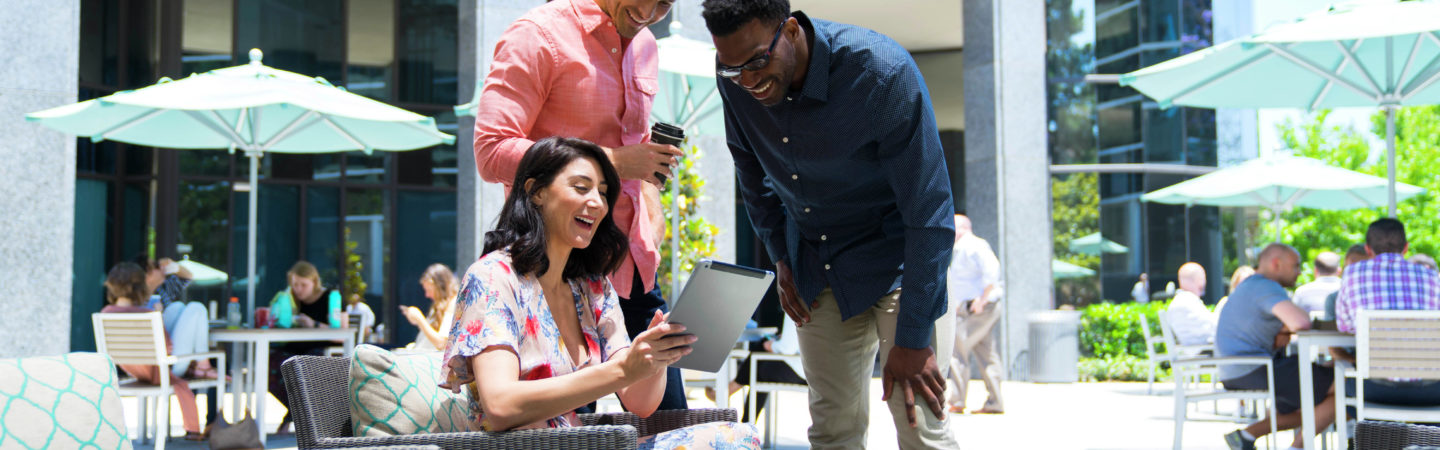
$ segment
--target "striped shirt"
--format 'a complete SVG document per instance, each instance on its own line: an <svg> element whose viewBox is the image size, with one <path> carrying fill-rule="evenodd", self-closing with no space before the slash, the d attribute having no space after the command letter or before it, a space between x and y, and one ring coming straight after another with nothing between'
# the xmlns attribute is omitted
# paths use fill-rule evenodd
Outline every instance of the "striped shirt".
<svg viewBox="0 0 1440 450"><path fill-rule="evenodd" d="M1399 253L1381 253L1371 260L1358 262L1346 268L1335 307L1338 330L1347 333L1355 333L1355 323L1359 310L1440 310L1440 276L1434 271L1406 260Z"/></svg>

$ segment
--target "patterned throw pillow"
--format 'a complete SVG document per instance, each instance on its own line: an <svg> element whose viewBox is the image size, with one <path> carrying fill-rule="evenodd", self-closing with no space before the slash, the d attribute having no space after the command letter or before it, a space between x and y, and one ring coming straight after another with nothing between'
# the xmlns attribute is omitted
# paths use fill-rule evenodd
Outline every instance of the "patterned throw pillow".
<svg viewBox="0 0 1440 450"><path fill-rule="evenodd" d="M114 365L107 356L93 353L72 353L59 356L0 359L0 444L1 449L77 448L132 449L127 433Z"/></svg>
<svg viewBox="0 0 1440 450"><path fill-rule="evenodd" d="M442 354L437 352L408 354L398 354L370 345L356 346L350 370L350 407L354 436L361 437L467 431L469 400L464 391L455 394L439 387L440 361Z"/></svg>

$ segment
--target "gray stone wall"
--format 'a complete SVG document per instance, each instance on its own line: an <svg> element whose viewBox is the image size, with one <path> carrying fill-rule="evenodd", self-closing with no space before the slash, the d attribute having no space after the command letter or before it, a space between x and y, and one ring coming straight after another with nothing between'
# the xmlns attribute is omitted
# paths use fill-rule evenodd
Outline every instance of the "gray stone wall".
<svg viewBox="0 0 1440 450"><path fill-rule="evenodd" d="M72 280L75 180L75 138L25 121L23 114L75 102L77 96L79 25L79 0L11 0L0 4L0 42L6 42L0 54L0 155L0 255L0 335L0 358L60 354L69 351L70 303Z"/></svg>
<svg viewBox="0 0 1440 450"><path fill-rule="evenodd" d="M1053 308L1050 261L1052 257L1050 196L1047 148L1045 70L1045 9L1044 0L964 0L964 44L963 65L965 108L965 160L966 206L977 235L990 241L1001 261L1006 293L1002 304L1004 316L999 327L1002 345L1001 353L1013 379L1026 379L1025 354L1030 350L1028 340L1028 314Z"/></svg>

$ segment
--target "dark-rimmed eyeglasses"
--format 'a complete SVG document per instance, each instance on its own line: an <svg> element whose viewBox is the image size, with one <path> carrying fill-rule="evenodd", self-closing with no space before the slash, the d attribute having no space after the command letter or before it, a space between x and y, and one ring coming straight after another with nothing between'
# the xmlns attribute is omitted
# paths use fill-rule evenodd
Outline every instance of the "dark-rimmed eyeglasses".
<svg viewBox="0 0 1440 450"><path fill-rule="evenodd" d="M716 68L716 73L722 77L733 79L740 76L743 71L758 71L764 69L770 61L771 55L778 41L784 26L789 20L781 22L777 28L767 49L763 54L757 56L738 66L728 66L719 62L717 55Z"/></svg>

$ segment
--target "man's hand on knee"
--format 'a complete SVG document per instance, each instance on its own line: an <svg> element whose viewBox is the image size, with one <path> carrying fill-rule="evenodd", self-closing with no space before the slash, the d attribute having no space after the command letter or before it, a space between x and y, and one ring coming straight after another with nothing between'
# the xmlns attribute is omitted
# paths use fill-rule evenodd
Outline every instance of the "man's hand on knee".
<svg viewBox="0 0 1440 450"><path fill-rule="evenodd" d="M894 391L894 384L898 383L904 396L907 421L912 428L917 426L914 399L918 396L926 402L935 417L944 417L942 397L945 390L945 383L943 375L939 369L932 349L928 347L920 349L914 349L896 346L890 351L884 366L882 378L882 400L887 402Z"/></svg>

